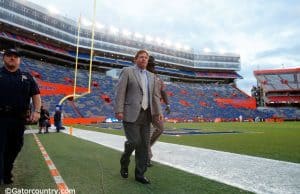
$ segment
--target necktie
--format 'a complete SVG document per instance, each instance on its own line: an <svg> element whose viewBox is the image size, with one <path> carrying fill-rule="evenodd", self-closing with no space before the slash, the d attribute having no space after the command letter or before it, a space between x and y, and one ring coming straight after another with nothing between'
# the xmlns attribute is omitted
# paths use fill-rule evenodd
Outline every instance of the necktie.
<svg viewBox="0 0 300 194"><path fill-rule="evenodd" d="M146 71L141 71L141 76L142 86L143 94L142 103L142 107L145 111L148 107L148 96L147 83L148 85L147 80L147 78Z"/></svg>

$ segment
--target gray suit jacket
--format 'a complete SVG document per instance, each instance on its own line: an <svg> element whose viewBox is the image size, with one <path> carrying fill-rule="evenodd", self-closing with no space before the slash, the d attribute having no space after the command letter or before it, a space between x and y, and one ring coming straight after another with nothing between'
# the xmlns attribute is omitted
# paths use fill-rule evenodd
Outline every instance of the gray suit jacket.
<svg viewBox="0 0 300 194"><path fill-rule="evenodd" d="M135 122L137 119L141 109L142 99L143 94L142 87L141 79L138 70L137 66L132 67L126 67L122 70L116 90L115 106L114 107L116 113L122 112L124 116L124 121L129 122ZM151 114L154 115L162 114L162 111L160 101L158 97L161 94L157 94L156 90L154 90L154 85L156 84L156 80L153 73L147 71L148 80L150 96L149 103L150 101Z"/></svg>

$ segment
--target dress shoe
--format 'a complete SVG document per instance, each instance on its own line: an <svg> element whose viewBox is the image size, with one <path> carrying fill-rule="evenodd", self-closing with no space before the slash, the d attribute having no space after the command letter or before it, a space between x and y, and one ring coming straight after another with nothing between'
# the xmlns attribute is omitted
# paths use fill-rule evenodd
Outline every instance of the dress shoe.
<svg viewBox="0 0 300 194"><path fill-rule="evenodd" d="M147 167L152 167L153 165L151 161L147 162Z"/></svg>
<svg viewBox="0 0 300 194"><path fill-rule="evenodd" d="M144 184L150 184L150 180L143 176L144 177L135 177L135 179L136 181L141 183Z"/></svg>
<svg viewBox="0 0 300 194"><path fill-rule="evenodd" d="M123 178L128 178L128 168L121 168L120 173Z"/></svg>

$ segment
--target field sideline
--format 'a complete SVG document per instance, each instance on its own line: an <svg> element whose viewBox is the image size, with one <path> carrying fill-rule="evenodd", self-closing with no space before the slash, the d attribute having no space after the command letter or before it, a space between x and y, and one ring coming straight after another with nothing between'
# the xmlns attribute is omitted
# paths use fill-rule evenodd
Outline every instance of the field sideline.
<svg viewBox="0 0 300 194"><path fill-rule="evenodd" d="M153 184L149 185L143 185L134 181L134 165L130 165L130 174L128 180L125 180L120 177L119 170L120 166L119 164L120 152L108 148L100 145L83 140L61 133L53 133L45 135L37 135L66 183L70 189L75 189L78 194L119 193L137 194L144 193L223 193L249 193L240 189L185 172L170 167L155 163L155 166L147 171L147 176L151 178ZM34 140L33 135L30 134L25 136L25 146L17 160L15 170L15 183L9 187L24 188L56 188L53 180L50 175L48 168ZM134 164L134 156L130 159ZM4 190L2 187L0 192Z"/></svg>
<svg viewBox="0 0 300 194"><path fill-rule="evenodd" d="M237 131L242 133L226 134L196 135L186 135L178 136L162 135L158 141L205 148L217 150L260 157L291 162L300 163L300 122L267 123L250 123L246 122L242 123L232 123L178 123L177 124L167 123L165 125L167 129L191 128L196 129L200 129L200 131ZM102 129L95 127L79 125L74 126L83 129L91 130L119 135L124 135L123 130L114 130Z"/></svg>
<svg viewBox="0 0 300 194"><path fill-rule="evenodd" d="M82 140L63 134L50 134L46 135L39 135L39 137L69 187L76 189L77 193L184 193L242 193L247 192L242 190L197 176L156 163L154 167L149 170L147 174L155 184L146 187L135 182L131 173L129 180L125 181L120 178L118 161L120 156L120 152L89 142ZM299 151L300 145L299 140L300 126L300 122L287 122L283 123L209 123L187 124L166 124L167 128L193 128L210 131L234 130L244 133L232 134L225 134L182 136L178 137L165 135L161 137L160 141L187 145L231 152L251 155L280 160L300 163ZM56 188L52 179L35 142L32 135L26 135L24 148L17 160L15 171L16 176L16 180L12 187L25 188ZM86 129L122 135L123 131L103 129L85 126ZM132 164L130 171L133 172Z"/></svg>

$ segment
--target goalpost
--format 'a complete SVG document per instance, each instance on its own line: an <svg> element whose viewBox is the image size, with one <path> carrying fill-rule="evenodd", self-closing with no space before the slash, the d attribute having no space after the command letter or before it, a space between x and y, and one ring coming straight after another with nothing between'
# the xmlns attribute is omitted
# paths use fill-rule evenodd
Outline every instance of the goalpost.
<svg viewBox="0 0 300 194"><path fill-rule="evenodd" d="M93 9L93 13L92 32L91 43L90 54L89 73L88 79L89 77L88 84L88 91L84 93L80 94L76 94L77 80L78 59L79 51L80 37L81 19L81 13L78 20L78 23L77 38L76 51L75 66L74 79L73 94L68 95L62 98L59 103L60 108L64 101L71 97L73 97L74 102L76 100L74 99L80 98L86 95L91 93L91 83L92 71L92 67L94 48L95 21L96 11L96 0L94 0Z"/></svg>

